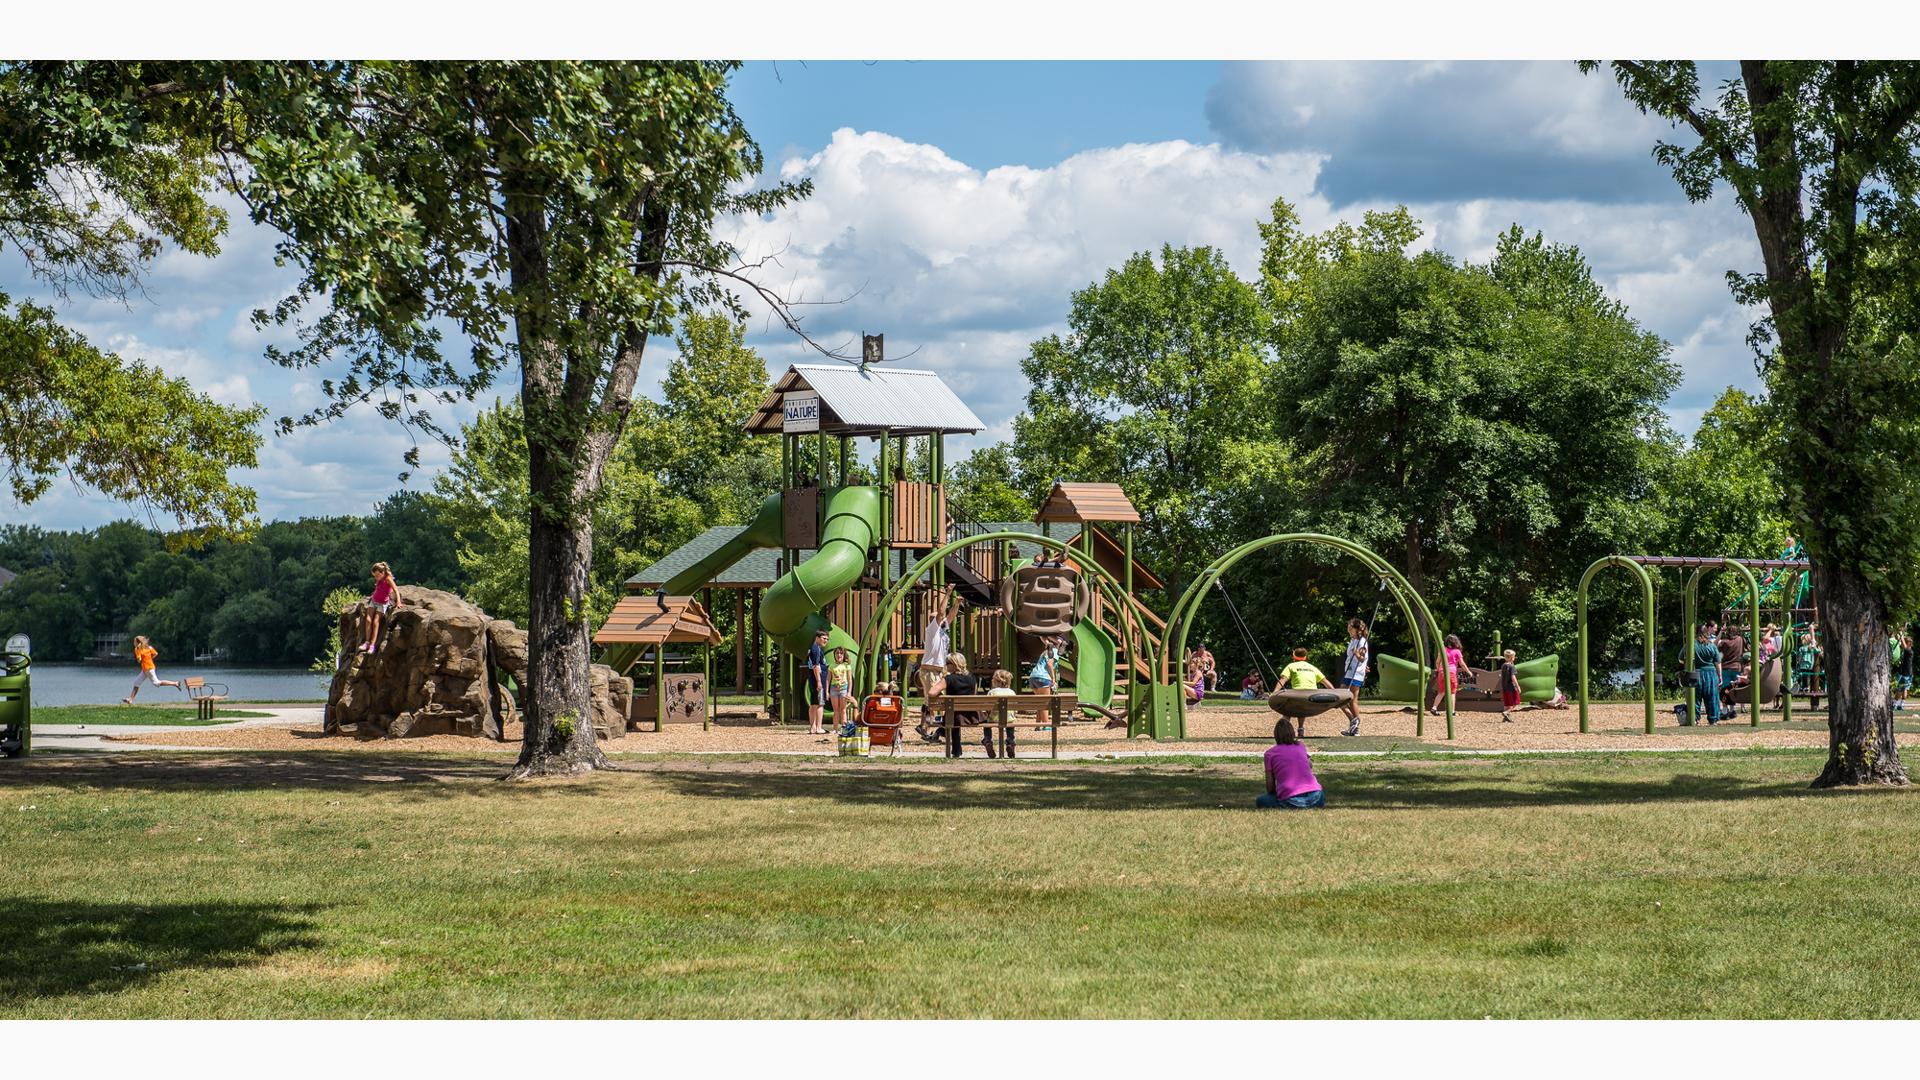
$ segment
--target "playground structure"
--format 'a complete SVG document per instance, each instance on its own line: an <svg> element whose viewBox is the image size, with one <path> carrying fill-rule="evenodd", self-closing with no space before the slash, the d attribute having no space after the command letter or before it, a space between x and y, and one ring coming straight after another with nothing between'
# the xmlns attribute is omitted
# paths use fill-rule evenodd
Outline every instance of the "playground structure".
<svg viewBox="0 0 1920 1080"><path fill-rule="evenodd" d="M732 592L733 694L762 694L771 717L783 723L806 714L802 661L818 630L853 659L855 701L889 682L907 686L928 620L953 597L959 602L948 638L981 679L996 668L1021 673L1053 637L1071 642L1057 690L1072 693L1075 708L1154 739L1184 739L1188 704L1184 666L1189 633L1203 603L1216 590L1233 607L1222 577L1256 551L1292 543L1326 548L1362 563L1400 616L1413 656L1407 661L1375 651L1381 696L1415 701L1415 736L1425 737L1426 697L1445 638L1441 624L1409 581L1381 556L1353 541L1314 532L1264 536L1223 553L1194 578L1162 621L1137 594L1165 586L1133 556L1133 526L1142 519L1117 484L1056 482L1031 522L961 522L948 514L944 439L985 427L934 372L883 367L878 337L867 338L867 364L794 365L779 378L743 430L781 439L781 489L766 496L749 523L711 529L628 580L629 594L595 637L609 666L635 680L629 724L713 720L718 689L714 649L725 641L711 617L716 592ZM1763 598L1778 598L1790 639L1809 593L1806 561L1613 555L1590 565L1580 582L1578 615L1580 731L1589 732L1588 585L1602 568L1626 566L1642 584L1646 730L1654 727L1653 567L1690 568L1684 620L1693 627L1701 578L1716 568L1738 573L1747 587L1751 643L1758 648ZM1500 709L1496 665L1489 664L1443 699L1446 737L1455 738L1455 712ZM1549 654L1516 663L1523 704L1554 697L1560 657ZM1763 668L1740 698L1753 718L1778 696L1790 719L1791 699L1778 672ZM1345 695L1321 691L1283 696L1273 708L1298 718L1339 706ZM1265 659L1235 607L1230 613L1255 653ZM856 450L863 442L875 451L864 463ZM1764 588L1752 571L1770 570Z"/></svg>
<svg viewBox="0 0 1920 1080"><path fill-rule="evenodd" d="M1783 637L1779 654L1759 665L1749 658L1750 680L1745 695L1735 696L1735 704L1747 704L1749 723L1758 726L1760 709L1778 699L1783 721L1790 721L1796 689L1819 704L1818 684L1796 687L1782 677L1782 670L1796 651L1797 635L1815 618L1809 564L1804 558L1746 559L1727 557L1616 555L1602 557L1589 566L1580 580L1577 603L1579 731L1589 732L1589 659L1588 600L1590 583L1599 572L1612 566L1629 570L1641 586L1643 633L1643 694L1645 732L1652 734L1655 722L1655 587L1650 569L1676 568L1691 571L1684 587L1682 620L1685 630L1678 658L1681 671L1692 671L1692 651L1697 633L1699 585L1707 573L1725 571L1736 573L1747 587L1747 657L1761 655L1763 596L1780 597ZM1697 696L1688 692L1685 704L1688 725L1697 721ZM1764 594L1754 570L1767 570L1769 586ZM1737 613L1732 609L1721 612L1721 624L1731 626ZM1793 606L1785 606L1785 596L1794 596ZM1788 554L1797 554L1797 547L1790 547ZM1808 623L1797 621L1804 614Z"/></svg>
<svg viewBox="0 0 1920 1080"><path fill-rule="evenodd" d="M883 682L905 682L929 617L949 592L961 602L949 638L979 673L1032 661L1052 634L1072 642L1066 675L1081 708L1113 719L1134 698L1131 673L1158 674L1164 626L1134 593L1161 583L1132 557L1132 527L1140 516L1116 484L1057 484L1032 522L973 523L950 518L944 485L946 435L974 433L985 427L936 374L882 366L878 337L868 338L868 365L795 365L782 376L745 426L746 434L781 439L781 490L768 495L748 524L709 530L628 581L629 592L594 638L613 670L635 677L634 720L674 721L691 683L700 685L702 721L711 719L715 680L713 647L723 641L710 616L716 591L733 593L733 693L763 693L776 720L805 715L800 664L818 629L828 631L827 651L846 648L859 671L856 697ZM864 463L855 451L863 442L877 453ZM1119 540L1100 527L1119 526Z"/></svg>

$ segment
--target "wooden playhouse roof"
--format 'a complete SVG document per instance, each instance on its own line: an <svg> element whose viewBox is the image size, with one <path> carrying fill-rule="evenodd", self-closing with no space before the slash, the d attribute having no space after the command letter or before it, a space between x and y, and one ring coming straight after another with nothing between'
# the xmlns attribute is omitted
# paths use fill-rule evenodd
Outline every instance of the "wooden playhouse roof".
<svg viewBox="0 0 1920 1080"><path fill-rule="evenodd" d="M632 645L655 646L667 643L697 643L718 644L722 639L702 605L690 597L630 595L621 598L593 640L596 645Z"/></svg>
<svg viewBox="0 0 1920 1080"><path fill-rule="evenodd" d="M1035 521L1138 523L1143 519L1117 483L1061 483L1055 484L1035 517Z"/></svg>

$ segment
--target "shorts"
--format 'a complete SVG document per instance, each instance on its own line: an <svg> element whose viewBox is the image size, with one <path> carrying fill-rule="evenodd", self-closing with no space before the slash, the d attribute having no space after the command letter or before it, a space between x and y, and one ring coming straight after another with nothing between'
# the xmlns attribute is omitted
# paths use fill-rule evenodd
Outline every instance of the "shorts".
<svg viewBox="0 0 1920 1080"><path fill-rule="evenodd" d="M829 691L829 697L831 701L838 702L847 700L850 696L848 688L844 687L831 687Z"/></svg>
<svg viewBox="0 0 1920 1080"><path fill-rule="evenodd" d="M1902 690L1910 690L1913 684L1913 676L1903 674L1896 677L1897 686Z"/></svg>
<svg viewBox="0 0 1920 1080"><path fill-rule="evenodd" d="M806 677L804 694L807 705L820 705L824 703L821 696L821 685L814 677Z"/></svg>
<svg viewBox="0 0 1920 1080"><path fill-rule="evenodd" d="M1349 677L1342 680L1341 686L1358 690L1364 686L1364 677Z"/></svg>
<svg viewBox="0 0 1920 1080"><path fill-rule="evenodd" d="M1520 705L1522 699L1521 692L1517 689L1510 689L1502 688L1501 696L1503 708L1510 709Z"/></svg>
<svg viewBox="0 0 1920 1080"><path fill-rule="evenodd" d="M1325 808L1324 792L1321 788L1282 798L1266 793L1260 794L1255 801L1256 808L1264 809L1302 809Z"/></svg>
<svg viewBox="0 0 1920 1080"><path fill-rule="evenodd" d="M377 614L384 615L390 612L392 607L392 602L375 602L369 601L366 606L370 612Z"/></svg>
<svg viewBox="0 0 1920 1080"><path fill-rule="evenodd" d="M1031 689L1037 690L1044 689L1051 689L1054 685L1052 680L1043 676L1029 676L1026 681L1027 686Z"/></svg>
<svg viewBox="0 0 1920 1080"><path fill-rule="evenodd" d="M157 674L156 670L152 668L143 668L133 684L135 689L148 684L158 686L162 681Z"/></svg>

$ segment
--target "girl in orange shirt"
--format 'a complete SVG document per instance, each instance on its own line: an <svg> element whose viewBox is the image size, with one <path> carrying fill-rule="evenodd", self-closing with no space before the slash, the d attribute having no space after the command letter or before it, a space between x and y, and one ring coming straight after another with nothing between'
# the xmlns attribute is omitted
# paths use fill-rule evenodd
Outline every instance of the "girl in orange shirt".
<svg viewBox="0 0 1920 1080"><path fill-rule="evenodd" d="M147 636L141 635L134 638L134 655L140 664L141 670L128 696L122 700L124 705L132 705L136 696L143 685L150 682L157 686L178 688L181 684L176 681L166 681L158 678L155 668L155 659L158 653L150 644Z"/></svg>

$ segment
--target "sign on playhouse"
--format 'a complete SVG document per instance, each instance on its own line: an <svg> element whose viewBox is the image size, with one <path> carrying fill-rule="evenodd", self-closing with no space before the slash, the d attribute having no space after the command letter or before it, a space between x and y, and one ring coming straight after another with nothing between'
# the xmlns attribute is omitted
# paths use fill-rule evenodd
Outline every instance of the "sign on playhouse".
<svg viewBox="0 0 1920 1080"><path fill-rule="evenodd" d="M783 431L787 433L805 433L820 431L820 403L817 393L789 393L783 397Z"/></svg>

